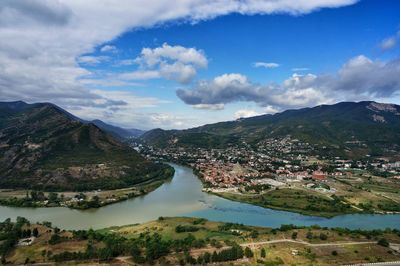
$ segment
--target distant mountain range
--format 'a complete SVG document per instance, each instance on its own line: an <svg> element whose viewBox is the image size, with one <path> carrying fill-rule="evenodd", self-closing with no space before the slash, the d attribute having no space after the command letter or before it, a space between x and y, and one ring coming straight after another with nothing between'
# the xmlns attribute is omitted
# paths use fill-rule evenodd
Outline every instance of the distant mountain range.
<svg viewBox="0 0 400 266"><path fill-rule="evenodd" d="M142 135L145 131L133 128L129 129L119 127L108 124L100 120L93 120L89 122L94 124L100 128L116 137L123 139L125 138L138 137Z"/></svg>
<svg viewBox="0 0 400 266"><path fill-rule="evenodd" d="M108 133L100 128L108 128L112 134L121 134L121 130L99 121L92 123L76 117L54 104L48 103L26 104L28 103L20 102L0 102L0 188L23 188L61 190L82 190L102 188L115 188L124 187L170 174L170 167L163 164L157 164L149 161Z"/></svg>
<svg viewBox="0 0 400 266"><path fill-rule="evenodd" d="M369 101L361 102L343 102L331 105L322 105L311 108L306 108L295 110L289 110L271 115L265 115L206 125L200 127L184 130L170 130L154 129L143 134L141 138L148 144L163 147L171 145L186 147L221 148L231 145L237 145L244 141L251 145L256 145L261 141L268 138L281 138L290 136L315 145L320 148L318 152L354 158L359 158L368 154L373 156L390 155L397 156L400 149L400 106L392 104L385 104Z"/></svg>

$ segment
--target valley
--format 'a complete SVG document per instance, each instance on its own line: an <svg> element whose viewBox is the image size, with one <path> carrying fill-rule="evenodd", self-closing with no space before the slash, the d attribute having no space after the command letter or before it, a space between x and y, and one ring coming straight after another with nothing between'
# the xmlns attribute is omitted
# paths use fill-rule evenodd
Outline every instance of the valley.
<svg viewBox="0 0 400 266"><path fill-rule="evenodd" d="M131 146L149 159L170 161L189 166L202 181L204 186L204 191L232 200L249 203L268 208L297 212L308 215L328 217L352 213L368 213L391 214L400 212L400 165L398 141L386 139L379 142L370 142L375 138L373 131L363 132L362 126L385 130L391 135L391 139L399 139L399 106L380 104L372 102L342 103L288 111L273 115L267 115L208 125L202 127L179 131L165 131L155 130L145 133L141 139L131 141ZM387 118L385 124L373 118L376 113ZM341 125L347 129L332 129L331 124ZM342 131L347 131L350 135L344 136Z"/></svg>

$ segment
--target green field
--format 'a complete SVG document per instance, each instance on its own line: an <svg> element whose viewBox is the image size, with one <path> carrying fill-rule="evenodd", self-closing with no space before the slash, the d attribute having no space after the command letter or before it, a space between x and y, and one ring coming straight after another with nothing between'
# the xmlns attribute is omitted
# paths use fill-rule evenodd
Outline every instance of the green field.
<svg viewBox="0 0 400 266"><path fill-rule="evenodd" d="M398 260L400 255L392 246L400 245L400 230L376 230L370 231L352 230L337 228L333 229L323 228L317 226L305 227L298 227L291 225L284 225L277 229L248 226L238 224L215 222L197 218L176 217L176 218L161 217L157 220L146 223L107 228L95 231L66 231L51 227L47 224L31 224L23 219L19 219L17 223L6 221L0 224L0 250L4 256L3 263L16 264L26 264L45 263L52 265L104 264L111 265L131 264L162 265L182 265L197 264L207 265L216 262L220 265L338 265L350 263L360 263ZM25 235L36 228L37 235L32 244L25 246L11 246L5 244L15 236L15 244L21 237L13 235L18 232ZM230 259L234 250L242 252L236 259ZM207 262L203 261L207 253L211 256Z"/></svg>

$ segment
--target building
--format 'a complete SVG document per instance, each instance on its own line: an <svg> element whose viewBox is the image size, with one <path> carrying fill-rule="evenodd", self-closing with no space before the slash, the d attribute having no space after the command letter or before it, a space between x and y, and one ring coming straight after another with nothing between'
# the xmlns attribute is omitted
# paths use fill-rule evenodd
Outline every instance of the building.
<svg viewBox="0 0 400 266"><path fill-rule="evenodd" d="M314 171L312 175L312 179L315 180L322 181L326 180L326 176L323 172L319 171Z"/></svg>

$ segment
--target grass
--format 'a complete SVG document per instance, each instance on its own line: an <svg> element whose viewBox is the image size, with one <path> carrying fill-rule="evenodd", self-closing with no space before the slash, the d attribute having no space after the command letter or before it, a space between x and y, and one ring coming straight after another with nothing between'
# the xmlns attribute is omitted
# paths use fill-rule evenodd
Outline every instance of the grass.
<svg viewBox="0 0 400 266"><path fill-rule="evenodd" d="M230 240L243 241L246 239L247 233L239 236L232 234L232 232L221 232L218 228L222 223L207 221L205 221L195 225L196 221L202 221L202 219L183 217L179 217L175 218L165 218L142 224L133 225L118 227L113 227L101 230L99 231L121 234L129 238L136 238L143 232L159 233L165 240L183 239L191 234L197 238L202 239L210 238L220 241ZM194 226L199 228L199 230L195 232L188 232L176 233L175 229L178 225L187 226Z"/></svg>
<svg viewBox="0 0 400 266"><path fill-rule="evenodd" d="M85 250L88 241L70 241L61 243L54 245L49 245L48 242L50 238L52 233L52 229L46 227L41 225L32 225L30 226L25 226L25 228L38 228L39 232L39 236L35 240L32 245L28 246L20 246L15 249L7 258L7 260L12 262L13 265L24 264L26 259L29 258L30 261L41 262L47 261L47 257L42 255L43 250L47 252L51 252L53 254L57 254L66 251L76 252ZM70 232L62 232L61 235L66 236L70 236Z"/></svg>
<svg viewBox="0 0 400 266"><path fill-rule="evenodd" d="M357 212L356 210L351 208L340 202L335 201L329 197L313 191L299 189L283 188L284 189L274 190L261 194L241 194L225 192L221 193L214 193L217 195L232 200L257 205L263 207L280 210L295 212L307 215L326 217L331 217L346 213L353 213Z"/></svg>
<svg viewBox="0 0 400 266"><path fill-rule="evenodd" d="M191 234L198 239L208 239L217 241L222 246L226 246L225 241L234 241L244 246L249 245L254 253L254 258L245 258L237 261L218 265L256 265L263 261L262 265L338 265L356 263L362 263L382 261L393 261L398 260L398 256L387 247L383 247L376 244L367 244L331 246L312 246L299 243L284 242L276 243L265 243L265 241L291 239L293 232L297 232L297 240L313 244L330 244L334 243L376 241L383 237L392 243L400 243L400 235L392 232L384 232L370 239L365 236L355 232L346 233L337 231L332 229L312 227L283 230L273 230L269 228L237 225L240 229L238 234L230 230L221 230L222 226L227 228L228 223L214 222L203 219L183 217L166 217L157 220L139 224L112 227L98 230L99 233L120 235L128 238L137 239L141 233L159 233L164 240L182 239ZM51 229L41 225L29 225L31 229L35 227L39 228L39 236L31 246L18 247L6 257L13 264L23 264L28 256L30 261L47 262L46 256L41 255L43 250L50 251L55 255L64 251L76 252L84 251L87 245L87 240L76 240L68 239L72 235L67 231L60 232L67 239L55 245L49 245L48 241L52 233ZM209 240L206 248L190 250L192 256L197 257L206 251L211 252L220 248L211 245ZM199 227L199 231L188 233L189 232L176 233L175 229L178 225ZM168 260L172 261L172 265L181 254L172 253L167 256ZM260 255L262 247L266 250L266 257L262 259ZM319 236L322 233L328 236L326 240L321 240ZM257 231L258 235L254 238L249 235L253 231ZM307 239L307 233L311 231L312 237ZM299 255L292 255L293 250L297 250ZM101 247L101 243L94 242L94 245ZM337 255L333 255L333 251L337 251Z"/></svg>

